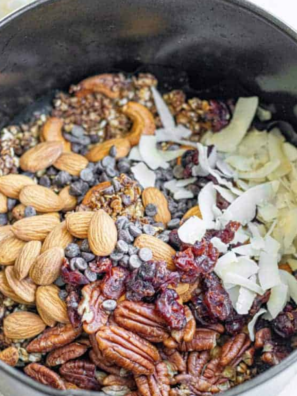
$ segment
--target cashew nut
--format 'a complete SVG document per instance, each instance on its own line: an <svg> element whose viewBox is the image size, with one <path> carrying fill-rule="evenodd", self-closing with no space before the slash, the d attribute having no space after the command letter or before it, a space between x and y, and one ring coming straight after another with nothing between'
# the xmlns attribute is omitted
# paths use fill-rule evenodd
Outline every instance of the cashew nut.
<svg viewBox="0 0 297 396"><path fill-rule="evenodd" d="M50 117L46 122L43 127L42 131L40 135L41 141L48 141L46 142L55 141L59 141L63 143L63 152L67 152L71 151L71 143L69 142L64 138L62 133L63 121L62 119L55 117Z"/></svg>
<svg viewBox="0 0 297 396"><path fill-rule="evenodd" d="M115 99L119 97L120 93L120 88L117 82L118 77L113 74L100 74L86 79L82 81L78 84L78 91L74 94L78 97L84 97L92 93L101 93L110 98Z"/></svg>

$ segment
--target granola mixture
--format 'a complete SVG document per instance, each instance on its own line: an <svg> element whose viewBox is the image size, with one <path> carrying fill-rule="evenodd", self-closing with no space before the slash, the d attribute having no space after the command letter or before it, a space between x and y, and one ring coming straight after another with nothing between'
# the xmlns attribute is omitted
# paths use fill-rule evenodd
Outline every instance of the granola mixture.
<svg viewBox="0 0 297 396"><path fill-rule="evenodd" d="M58 389L83 389L103 392L101 396L207 396L225 391L252 378L285 359L296 348L297 316L297 149L286 141L278 129L267 132L271 114L260 107L256 97L225 101L187 98L184 92L175 90L161 95L157 89L157 79L148 73L128 78L121 74L104 74L86 79L66 93L57 93L50 115L34 114L30 123L4 128L0 134L0 360L16 368L42 384Z"/></svg>

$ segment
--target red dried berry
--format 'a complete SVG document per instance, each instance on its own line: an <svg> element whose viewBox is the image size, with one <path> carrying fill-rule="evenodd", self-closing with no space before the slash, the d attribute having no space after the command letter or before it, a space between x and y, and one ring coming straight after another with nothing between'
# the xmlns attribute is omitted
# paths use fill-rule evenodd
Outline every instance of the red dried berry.
<svg viewBox="0 0 297 396"><path fill-rule="evenodd" d="M72 271L68 262L65 258L61 268L61 276L63 280L66 284L69 284L74 286L85 285L89 283L89 280L82 274L77 270L73 271Z"/></svg>
<svg viewBox="0 0 297 396"><path fill-rule="evenodd" d="M163 289L156 302L156 309L160 315L165 321L171 330L180 330L184 328L186 324L186 320L184 307L178 302L179 296L175 290L166 288L167 289Z"/></svg>
<svg viewBox="0 0 297 396"><path fill-rule="evenodd" d="M111 269L110 273L106 274L104 278L101 283L100 287L103 295L108 299L118 299L123 293L124 295L125 287L125 282L128 275L128 271L123 268L119 267L115 267Z"/></svg>
<svg viewBox="0 0 297 396"><path fill-rule="evenodd" d="M89 263L89 267L93 273L94 272L98 274L109 273L110 273L112 268L112 262L109 258L103 257L97 257L95 260Z"/></svg>
<svg viewBox="0 0 297 396"><path fill-rule="evenodd" d="M78 313L77 309L80 301L80 297L78 292L74 290L70 291L66 299L67 311L70 322L74 328L79 327L81 324L81 317Z"/></svg>
<svg viewBox="0 0 297 396"><path fill-rule="evenodd" d="M235 232L239 229L240 225L240 223L234 221L230 221L223 230L218 230L220 231L214 230L208 230L205 236L205 239L210 240L214 237L216 237L220 239L223 243L227 244L231 243L234 238L235 234Z"/></svg>
<svg viewBox="0 0 297 396"><path fill-rule="evenodd" d="M213 100L209 100L210 107L209 111L207 111L204 117L204 121L209 123L211 124L211 128L210 128L212 132L218 132L227 126L230 120L230 110L226 103L221 101Z"/></svg>

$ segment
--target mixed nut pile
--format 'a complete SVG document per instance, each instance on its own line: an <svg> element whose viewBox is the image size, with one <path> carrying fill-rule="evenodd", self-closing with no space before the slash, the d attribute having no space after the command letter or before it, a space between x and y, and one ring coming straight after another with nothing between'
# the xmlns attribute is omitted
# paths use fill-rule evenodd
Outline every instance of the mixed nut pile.
<svg viewBox="0 0 297 396"><path fill-rule="evenodd" d="M149 73L130 78L120 75L105 74L89 78L56 97L50 115L35 114L30 124L6 127L1 133L0 184L0 314L1 318L0 359L41 383L57 389L83 389L101 391L104 396L186 396L215 394L246 381L287 357L296 346L297 325L295 263L293 246L284 247L271 236L278 226L277 217L270 201L276 190L276 181L260 185L256 198L250 192L259 187L255 180L265 181L265 177L278 169L280 162L264 166L271 171L252 178L252 185L239 183L228 162L236 163L233 157L218 158L213 144L205 146L198 142L219 139L235 121L251 135L250 124L237 119L241 103L187 99L182 91L172 91L162 97L156 89L157 81ZM264 256L276 262L275 276L265 288L262 275ZM254 116L257 107L249 100L247 108ZM244 138L244 133L238 142L232 141L237 149ZM242 207L238 211L235 206L240 198ZM292 163L297 159L290 147ZM263 218L256 220L256 208ZM279 303L279 292L286 298ZM243 199L249 192L249 204Z"/></svg>

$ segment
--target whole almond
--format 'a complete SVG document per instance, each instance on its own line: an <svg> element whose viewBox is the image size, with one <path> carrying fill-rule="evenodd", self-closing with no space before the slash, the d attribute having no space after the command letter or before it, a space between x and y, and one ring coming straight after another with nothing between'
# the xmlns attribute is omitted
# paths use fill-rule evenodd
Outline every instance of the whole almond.
<svg viewBox="0 0 297 396"><path fill-rule="evenodd" d="M154 187L151 187L144 189L142 195L142 201L145 208L150 204L156 205L157 209L157 213L154 217L155 221L157 222L161 222L166 225L171 219L171 214L168 208L168 202L166 198L162 192L158 189Z"/></svg>
<svg viewBox="0 0 297 396"><path fill-rule="evenodd" d="M88 238L91 251L96 255L101 256L107 256L111 254L115 247L117 240L117 229L115 224L113 220L104 210L100 209L99 211L95 212L90 222L88 233Z"/></svg>
<svg viewBox="0 0 297 396"><path fill-rule="evenodd" d="M34 185L35 183L30 177L22 175L14 174L8 174L10 175L1 176L0 179L0 192L9 198L18 199L21 191L25 186L30 185Z"/></svg>
<svg viewBox="0 0 297 396"><path fill-rule="evenodd" d="M43 241L56 225L60 223L59 217L55 214L46 214L25 218L14 223L12 229L15 236L20 239L26 241L30 241L34 240Z"/></svg>
<svg viewBox="0 0 297 396"><path fill-rule="evenodd" d="M29 303L25 301L16 294L9 285L6 278L4 271L1 271L0 274L0 290L3 295L18 303L23 304L27 304Z"/></svg>
<svg viewBox="0 0 297 396"><path fill-rule="evenodd" d="M94 214L94 212L83 211L81 212L76 212L68 214L66 218L66 225L69 232L75 237L80 239L84 239L88 237L88 231L90 223L91 220Z"/></svg>
<svg viewBox="0 0 297 396"><path fill-rule="evenodd" d="M200 209L198 205L196 205L188 210L184 215L182 219L182 223L189 218L193 216L196 216L202 219L202 215Z"/></svg>
<svg viewBox="0 0 297 396"><path fill-rule="evenodd" d="M101 160L106 156L108 155L110 150L112 146L115 146L116 150L116 158L122 158L127 156L130 150L131 146L128 139L124 138L117 138L115 139L110 139L96 145L86 154L87 159L92 162L96 162Z"/></svg>
<svg viewBox="0 0 297 396"><path fill-rule="evenodd" d="M63 206L62 211L65 212L71 211L75 209L77 205L77 198L71 195L70 196L69 189L70 191L70 186L66 186L60 191L59 196L62 202L63 202Z"/></svg>
<svg viewBox="0 0 297 396"><path fill-rule="evenodd" d="M175 266L173 261L173 257L176 252L171 246L157 238L153 236L143 234L135 239L134 246L141 248L146 247L152 250L154 260L159 261L166 261L168 270L175 270Z"/></svg>
<svg viewBox="0 0 297 396"><path fill-rule="evenodd" d="M10 265L14 264L15 261L23 247L24 247L25 243L24 241L20 240L15 236L10 236L3 240L0 245L0 265Z"/></svg>
<svg viewBox="0 0 297 396"><path fill-rule="evenodd" d="M33 303L35 301L36 285L31 281L33 280L29 279L18 280L15 275L14 268L13 266L10 266L5 269L5 273L6 279L9 285L12 289L20 298L29 303Z"/></svg>
<svg viewBox="0 0 297 396"><path fill-rule="evenodd" d="M63 261L64 257L64 250L61 248L55 247L47 250L38 257L33 265L30 270L30 278L38 285L50 285L58 278Z"/></svg>
<svg viewBox="0 0 297 396"><path fill-rule="evenodd" d="M59 118L55 117L50 117L45 123L44 125L40 136L42 141L58 141L62 143L63 145L63 151L71 151L71 143L66 140L63 136L62 132L63 124L63 120Z"/></svg>
<svg viewBox="0 0 297 396"><path fill-rule="evenodd" d="M36 305L39 315L48 326L53 327L57 322L62 323L69 323L66 303L60 299L59 294L59 288L53 284L48 286L42 286L38 287L36 295Z"/></svg>
<svg viewBox="0 0 297 396"><path fill-rule="evenodd" d="M73 237L72 236L69 232L66 226L66 222L64 221L55 227L47 236L42 246L42 252L43 252L54 247L60 247L63 249L65 249L67 245L73 241Z"/></svg>
<svg viewBox="0 0 297 396"><path fill-rule="evenodd" d="M88 164L88 160L83 156L72 152L64 152L57 160L53 165L54 165L54 167L62 171L65 171L74 176L79 176L81 171L86 168Z"/></svg>
<svg viewBox="0 0 297 396"><path fill-rule="evenodd" d="M15 367L18 362L19 358L19 353L17 348L13 346L12 346L10 347L9 347L0 352L0 360L4 362L8 365L12 367Z"/></svg>
<svg viewBox="0 0 297 396"><path fill-rule="evenodd" d="M33 313L24 311L19 311L11 314L7 316L4 320L3 327L5 336L13 340L21 340L31 338L36 336L43 332L46 326L45 324L39 316Z"/></svg>
<svg viewBox="0 0 297 396"><path fill-rule="evenodd" d="M15 206L12 211L12 215L15 220L20 220L24 218L25 216L25 209L26 209L25 205L21 204L19 204Z"/></svg>
<svg viewBox="0 0 297 396"><path fill-rule="evenodd" d="M9 236L13 236L14 235L12 231L12 227L11 225L8 225L4 226L0 226L0 242L9 237Z"/></svg>
<svg viewBox="0 0 297 396"><path fill-rule="evenodd" d="M41 251L42 243L39 241L29 241L22 249L15 262L14 269L16 279L21 280L27 277L29 273L30 269L39 255Z"/></svg>
<svg viewBox="0 0 297 396"><path fill-rule="evenodd" d="M8 209L7 204L7 198L4 194L0 192L0 213L2 214L7 213Z"/></svg>
<svg viewBox="0 0 297 396"><path fill-rule="evenodd" d="M59 211L63 208L63 203L59 196L55 192L48 188L38 185L28 186L22 189L20 194L19 199L23 205L28 206L35 208L37 212L46 213L55 211Z"/></svg>
<svg viewBox="0 0 297 396"><path fill-rule="evenodd" d="M29 150L24 153L20 159L20 166L22 170L32 172L34 173L38 171L43 170L54 164L54 163L59 157L62 153L63 149L63 144L60 142L44 142L35 146Z"/></svg>

